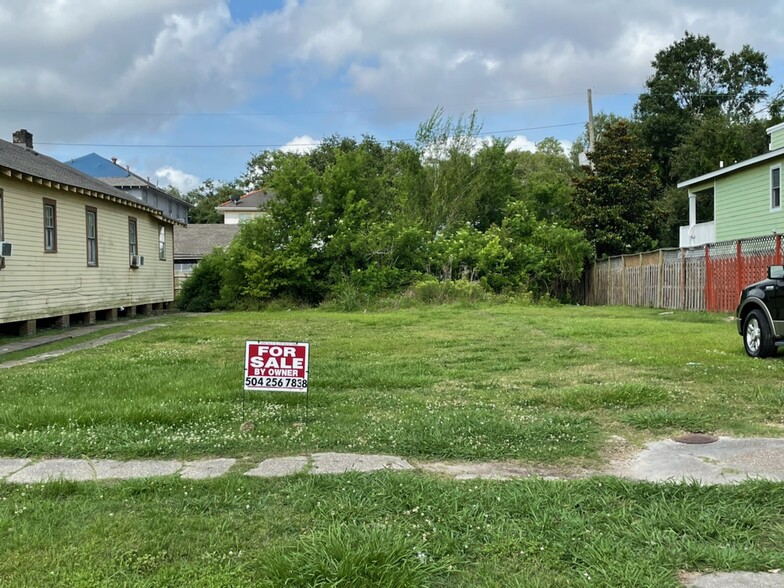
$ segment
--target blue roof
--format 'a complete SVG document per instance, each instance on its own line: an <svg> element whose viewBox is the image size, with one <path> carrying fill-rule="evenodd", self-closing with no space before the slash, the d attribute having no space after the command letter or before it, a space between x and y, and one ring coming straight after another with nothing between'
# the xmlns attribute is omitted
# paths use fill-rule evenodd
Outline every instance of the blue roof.
<svg viewBox="0 0 784 588"><path fill-rule="evenodd" d="M95 153L90 154L64 162L68 165L84 173L96 178L112 178L127 177L131 175L126 169Z"/></svg>

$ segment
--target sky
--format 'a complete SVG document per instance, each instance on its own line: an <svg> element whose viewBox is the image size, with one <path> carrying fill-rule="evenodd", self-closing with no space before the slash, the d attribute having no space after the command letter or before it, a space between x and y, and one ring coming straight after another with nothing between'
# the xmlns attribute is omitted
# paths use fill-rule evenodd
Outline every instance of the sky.
<svg viewBox="0 0 784 588"><path fill-rule="evenodd" d="M93 152L118 159L160 186L172 185L186 192L207 179L227 182L241 175L253 154L269 149L304 150L333 134L359 138L365 133L382 142L414 139L417 127L439 107L453 118L476 110L484 134L512 138L512 147L531 150L538 141L551 135L568 147L582 132L587 118L587 89L592 89L593 111L629 116L650 74L655 53L690 33L708 36L728 54L747 44L766 54L775 92L784 82L784 38L771 23L783 22L784 0L764 1L710 0L592 0L233 0L0 0L0 138L10 141L13 131L24 128L33 133L36 150L64 161Z"/></svg>

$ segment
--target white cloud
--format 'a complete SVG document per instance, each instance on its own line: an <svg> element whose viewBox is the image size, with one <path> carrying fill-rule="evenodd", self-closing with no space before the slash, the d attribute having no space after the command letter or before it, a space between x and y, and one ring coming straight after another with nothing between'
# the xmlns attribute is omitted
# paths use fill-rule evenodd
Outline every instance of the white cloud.
<svg viewBox="0 0 784 588"><path fill-rule="evenodd" d="M523 151L536 152L536 147L535 142L530 140L524 136L515 136L508 147L507 151Z"/></svg>
<svg viewBox="0 0 784 588"><path fill-rule="evenodd" d="M352 99L365 99L385 110L382 116L399 122L431 112L439 104L463 104L467 112L477 104L482 112L510 111L514 108L545 112L552 104L528 100L534 97L584 94L586 87L601 92L639 92L649 72L654 53L682 36L685 29L708 35L721 47L732 52L745 43L774 56L784 52L784 40L771 25L784 13L782 1L746 4L734 0L634 2L626 0L515 2L504 0L286 0L280 8L257 11L239 21L233 14L231 0L140 0L116 2L101 0L25 0L0 6L0 53L12 57L0 63L0 137L24 126L45 140L74 141L103 133L124 141L176 125L178 113L219 111L246 106L261 92L282 99L319 94L317 85L331 81L332 100L348 109Z"/></svg>
<svg viewBox="0 0 784 588"><path fill-rule="evenodd" d="M290 141L280 148L280 151L298 153L308 153L317 147L320 142L308 135L304 135L295 137Z"/></svg>
<svg viewBox="0 0 784 588"><path fill-rule="evenodd" d="M176 187L180 192L184 194L194 189L200 185L201 180L196 176L174 168L167 166L155 170L155 177L163 180L164 184Z"/></svg>

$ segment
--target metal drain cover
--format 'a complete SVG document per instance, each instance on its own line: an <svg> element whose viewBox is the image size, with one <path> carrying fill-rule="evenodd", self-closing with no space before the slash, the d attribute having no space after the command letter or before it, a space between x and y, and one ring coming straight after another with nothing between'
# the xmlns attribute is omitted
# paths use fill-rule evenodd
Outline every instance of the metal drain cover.
<svg viewBox="0 0 784 588"><path fill-rule="evenodd" d="M703 433L688 433L678 437L674 437L673 440L680 443L689 444L709 444L718 441L718 437Z"/></svg>

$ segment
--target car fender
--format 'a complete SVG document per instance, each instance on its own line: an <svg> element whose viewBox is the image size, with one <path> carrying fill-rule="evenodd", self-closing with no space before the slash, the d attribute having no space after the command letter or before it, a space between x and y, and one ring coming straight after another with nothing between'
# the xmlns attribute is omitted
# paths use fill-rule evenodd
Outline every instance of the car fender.
<svg viewBox="0 0 784 588"><path fill-rule="evenodd" d="M774 336L778 338L780 334L776 332L775 324L768 308L761 297L750 294L743 302L739 308L737 314L737 326L739 334L743 336L743 321L740 319L754 309L759 309L763 311L767 319Z"/></svg>

